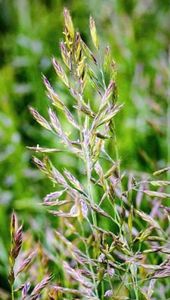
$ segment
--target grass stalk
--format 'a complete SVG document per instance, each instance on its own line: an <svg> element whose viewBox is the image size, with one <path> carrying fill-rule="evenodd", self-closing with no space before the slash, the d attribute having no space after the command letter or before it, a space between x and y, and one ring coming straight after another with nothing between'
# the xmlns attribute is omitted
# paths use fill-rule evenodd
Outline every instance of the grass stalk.
<svg viewBox="0 0 170 300"><path fill-rule="evenodd" d="M14 287L15 286L11 285L11 300L15 300L14 295Z"/></svg>

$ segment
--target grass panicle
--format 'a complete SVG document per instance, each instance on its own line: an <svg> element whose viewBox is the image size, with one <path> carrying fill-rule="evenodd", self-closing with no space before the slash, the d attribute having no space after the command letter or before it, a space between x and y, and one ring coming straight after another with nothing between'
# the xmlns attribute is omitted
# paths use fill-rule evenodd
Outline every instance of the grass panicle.
<svg viewBox="0 0 170 300"><path fill-rule="evenodd" d="M170 275L169 246L168 230L169 226L169 209L166 205L167 201L170 196L168 192L169 180L163 176L169 171L169 167L158 170L151 174L144 174L122 169L121 160L116 134L117 126L117 119L126 106L119 102L117 83L117 71L115 62L112 58L110 47L101 47L94 19L90 17L89 25L92 42L92 50L83 40L80 34L74 27L70 13L65 7L64 12L64 40L60 42L61 59L52 58L52 63L59 82L64 86L65 94L61 92L62 88L54 88L43 74L43 80L47 96L49 100L49 106L46 119L35 109L30 106L30 111L36 121L56 138L57 148L47 148L40 145L28 147L37 154L33 158L35 165L52 181L54 190L44 197L43 206L57 221L58 227L55 231L49 226L45 232L49 238L43 255L44 269L48 269L44 261L48 260L50 266L55 265L59 274L48 275L50 270L42 271L43 275L34 285L31 278L24 283L21 290L22 299L49 299L53 300L66 299L119 299L151 300L155 289L159 290L160 285L164 283ZM36 250L30 251L16 270L15 263L21 251L23 226L18 227L16 215L12 213L11 222L11 243L9 280L11 288L12 300L14 300L14 285L17 276L25 271L31 265L37 254ZM77 164L74 169L65 166L64 160L66 154L74 157ZM59 169L51 157L59 155L60 159L63 153L63 167ZM157 260L154 259L153 253L157 253Z"/></svg>

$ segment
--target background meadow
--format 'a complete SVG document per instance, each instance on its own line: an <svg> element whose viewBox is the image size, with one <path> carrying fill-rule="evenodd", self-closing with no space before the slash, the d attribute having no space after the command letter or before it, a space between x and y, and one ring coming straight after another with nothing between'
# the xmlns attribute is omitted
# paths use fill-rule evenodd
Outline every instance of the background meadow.
<svg viewBox="0 0 170 300"><path fill-rule="evenodd" d="M116 62L118 93L118 102L125 104L115 119L116 135L122 174L128 174L124 186L134 176L145 178L157 170L167 167L170 162L170 133L169 72L170 8L169 1L154 0L140 1L130 0L126 1L110 0L75 0L71 1L53 0L13 0L0 0L0 140L1 145L0 150L0 262L0 299L10 299L9 293L10 289L8 281L8 257L10 246L10 217L13 209L24 226L25 237L24 252L35 242L38 246L39 259L35 265L32 274L38 270L38 277L40 281L46 270L56 274L55 279L62 284L64 279L60 264L62 260L60 253L61 249L58 250L51 230L64 228L65 224L57 218L49 214L46 208L40 204L45 196L55 190L55 186L38 170L32 161L33 152L26 147L39 145L43 147L51 148L58 147L58 141L56 137L36 123L29 111L28 106L34 106L43 116L47 117L47 108L49 104L42 78L42 73L46 76L54 88L63 99L68 108L72 111L72 102L67 90L55 74L51 60L53 56L60 60L59 42L63 39L63 8L67 7L71 13L75 28L79 30L83 39L88 46L93 47L89 31L89 15L93 16L95 20L102 50L109 44L112 56ZM82 167L75 157L65 152L49 154L51 160L58 170L68 169L84 183L84 174L80 172ZM170 294L167 278L158 287L152 299L170 299ZM144 199L142 209L149 213L157 203L157 199L152 200ZM151 258L152 263L161 263L163 259L161 255L154 253ZM100 225L112 230L110 223L104 218L99 220ZM162 218L160 222L163 229L169 233L169 229L166 218ZM87 96L95 103L95 96L90 89ZM71 130L63 117L63 125L66 131ZM111 155L114 151L114 144L107 146ZM167 171L163 179L170 180L170 176ZM168 206L169 200L165 199L163 204ZM156 211L154 217L159 219L159 215ZM170 193L168 186L164 192ZM51 263L56 259L57 263Z"/></svg>

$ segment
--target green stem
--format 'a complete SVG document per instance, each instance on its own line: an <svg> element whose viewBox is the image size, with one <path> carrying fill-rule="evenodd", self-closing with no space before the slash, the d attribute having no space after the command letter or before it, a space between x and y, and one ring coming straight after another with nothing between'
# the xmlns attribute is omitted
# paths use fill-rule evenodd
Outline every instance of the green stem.
<svg viewBox="0 0 170 300"><path fill-rule="evenodd" d="M98 298L99 299L98 291L96 282L95 278L95 274L93 268L93 267L90 261L91 260L87 244L86 242L84 243L85 247L86 254L88 258L89 267L92 274L92 278L95 290L96 295ZM79 221L80 227L82 232L82 236L86 237L85 236L84 228L81 221Z"/></svg>
<svg viewBox="0 0 170 300"><path fill-rule="evenodd" d="M14 295L14 288L12 283L11 288L11 300L15 300Z"/></svg>
<svg viewBox="0 0 170 300"><path fill-rule="evenodd" d="M139 300L139 292L138 285L137 276L137 272L134 273L136 274L132 274L132 281L134 288L134 289L136 300Z"/></svg>
<svg viewBox="0 0 170 300"><path fill-rule="evenodd" d="M104 282L102 280L101 287L101 299L104 300Z"/></svg>
<svg viewBox="0 0 170 300"><path fill-rule="evenodd" d="M138 287L135 281L135 287L134 288L136 300L139 300Z"/></svg>
<svg viewBox="0 0 170 300"><path fill-rule="evenodd" d="M90 198L90 202L93 204L94 203L92 194L91 183L91 171L90 162L90 158L88 154L89 153L86 153L86 157L87 165L86 163L87 173L87 185L88 193ZM95 213L94 213L93 209L91 209L91 213L92 217L93 225L97 226L97 222Z"/></svg>
<svg viewBox="0 0 170 300"><path fill-rule="evenodd" d="M90 198L90 202L93 203L93 200L91 186L91 170L90 161L90 157L88 149L84 146L83 135L82 136L83 129L81 117L80 109L78 109L78 117L80 129L80 139L83 151L84 156L84 160L86 163L87 180L87 184L88 194ZM96 216L93 210L94 209L91 209L91 213L92 217L93 225L95 225L97 226ZM82 97L81 92L78 101L78 105L80 108L82 100Z"/></svg>

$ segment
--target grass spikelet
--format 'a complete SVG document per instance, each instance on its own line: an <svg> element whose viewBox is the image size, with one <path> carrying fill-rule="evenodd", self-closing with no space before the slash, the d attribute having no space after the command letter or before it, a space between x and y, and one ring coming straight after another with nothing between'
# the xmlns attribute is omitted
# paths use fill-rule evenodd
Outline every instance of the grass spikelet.
<svg viewBox="0 0 170 300"><path fill-rule="evenodd" d="M73 23L71 18L70 13L66 7L64 10L64 20L65 24L66 32L68 32L68 34L72 37L70 38L74 38L74 28Z"/></svg>
<svg viewBox="0 0 170 300"><path fill-rule="evenodd" d="M28 266L32 263L34 258L35 258L36 254L36 251L34 251L30 253L22 262L18 268L16 274L16 276L20 273L24 271L25 271L26 268L28 268Z"/></svg>
<svg viewBox="0 0 170 300"><path fill-rule="evenodd" d="M157 176L167 172L170 171L170 166L167 167L159 170L158 170L153 173L154 176Z"/></svg>
<svg viewBox="0 0 170 300"><path fill-rule="evenodd" d="M11 247L9 255L9 272L8 279L11 289L11 300L19 299L14 297L18 294L19 291L21 294L21 299L28 299L28 294L30 287L30 282L27 282L21 285L18 285L18 283L21 283L21 278L19 281L17 277L22 278L27 272L27 271L33 263L34 260L37 254L37 250L34 250L28 253L24 253L22 249L23 243L24 245L23 232L23 227L18 225L18 221L17 217L15 213L12 213L11 218L11 227L10 225L11 233Z"/></svg>
<svg viewBox="0 0 170 300"><path fill-rule="evenodd" d="M69 87L69 82L67 77L62 67L54 57L52 61L52 62L55 70L60 79L62 80L67 87Z"/></svg>
<svg viewBox="0 0 170 300"><path fill-rule="evenodd" d="M17 258L21 249L22 243L22 226L18 227L18 221L16 216L15 213L12 213L11 220L11 247L10 251L9 258L10 269L8 278L11 288L11 293L13 298L14 296L14 291L13 286L15 279L14 267L16 258Z"/></svg>
<svg viewBox="0 0 170 300"><path fill-rule="evenodd" d="M29 108L31 113L37 122L42 126L47 129L51 131L52 130L49 124L45 119L45 118L40 115L34 108L31 107Z"/></svg>
<svg viewBox="0 0 170 300"><path fill-rule="evenodd" d="M156 197L164 199L170 198L170 194L165 193L161 192L146 190L143 191L143 192L148 195L152 197Z"/></svg>
<svg viewBox="0 0 170 300"><path fill-rule="evenodd" d="M95 22L93 18L91 16L90 19L90 31L93 43L97 50L98 50L99 46L98 36L97 35Z"/></svg>
<svg viewBox="0 0 170 300"><path fill-rule="evenodd" d="M36 285L32 292L30 296L30 300L35 300L39 298L42 290L47 287L47 286L50 282L51 278L51 276L45 276L47 277L43 278L43 280Z"/></svg>
<svg viewBox="0 0 170 300"><path fill-rule="evenodd" d="M27 298L30 287L30 283L28 282L29 283L25 283L22 289L22 300L25 300Z"/></svg>

